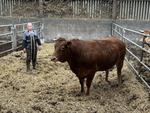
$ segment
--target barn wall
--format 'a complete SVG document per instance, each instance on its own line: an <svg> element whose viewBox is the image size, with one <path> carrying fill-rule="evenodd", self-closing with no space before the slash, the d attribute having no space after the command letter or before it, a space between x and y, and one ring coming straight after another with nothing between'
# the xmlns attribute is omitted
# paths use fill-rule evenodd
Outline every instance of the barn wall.
<svg viewBox="0 0 150 113"><path fill-rule="evenodd" d="M150 22L149 21L145 21L131 20L118 20L115 22L122 26L127 28L135 30L139 30L150 29Z"/></svg>
<svg viewBox="0 0 150 113"><path fill-rule="evenodd" d="M108 20L88 19L62 19L48 18L44 18L40 20L43 22L44 26L43 35L46 41L50 41L54 38L58 36L68 37L69 39L72 38L91 39L99 37L102 37L107 36L111 34L111 26L112 20L108 19ZM150 29L150 26L149 21L145 21L127 20L117 20L116 23L127 28L129 28L135 30L139 30ZM28 19L24 18L20 19L12 18L0 18L0 25L3 24L21 23L29 21L34 21L39 20L41 19Z"/></svg>
<svg viewBox="0 0 150 113"><path fill-rule="evenodd" d="M23 23L30 21L37 21L41 19L36 18L24 18L10 17L0 17L0 25L12 24Z"/></svg>
<svg viewBox="0 0 150 113"><path fill-rule="evenodd" d="M95 20L87 19L43 19L44 25L44 36L46 41L51 41L53 38L61 36L67 38L71 39L72 38L89 39L94 39L94 38L107 36L111 34L111 24L112 20Z"/></svg>
<svg viewBox="0 0 150 113"><path fill-rule="evenodd" d="M112 20L105 20L87 19L51 19L45 18L44 20L43 18L44 28L44 37L46 41L51 41L53 38L61 36L71 39L72 38L89 39L94 39L100 37L104 37L110 35L111 35L111 26ZM150 26L149 21L144 21L126 20L118 20L115 22L122 26L127 28L135 30L139 30L150 29Z"/></svg>

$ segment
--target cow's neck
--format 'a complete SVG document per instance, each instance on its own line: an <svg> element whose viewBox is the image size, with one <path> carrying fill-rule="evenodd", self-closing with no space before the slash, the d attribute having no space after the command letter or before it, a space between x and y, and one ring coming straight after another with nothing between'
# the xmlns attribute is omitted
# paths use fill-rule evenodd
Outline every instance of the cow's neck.
<svg viewBox="0 0 150 113"><path fill-rule="evenodd" d="M79 67L78 61L79 57L78 54L75 53L75 51L71 51L71 49L68 55L69 57L68 56L67 61L71 69L71 71L72 69L75 74L76 72Z"/></svg>

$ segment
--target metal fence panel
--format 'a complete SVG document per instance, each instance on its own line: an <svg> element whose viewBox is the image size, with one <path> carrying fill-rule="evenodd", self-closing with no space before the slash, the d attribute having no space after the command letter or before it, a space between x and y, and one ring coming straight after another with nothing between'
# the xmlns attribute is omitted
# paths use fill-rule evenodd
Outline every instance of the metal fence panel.
<svg viewBox="0 0 150 113"><path fill-rule="evenodd" d="M123 40L126 45L126 49L127 51L126 56L126 60L132 68L134 71L146 85L150 90L150 83L147 83L148 80L149 82L150 76L150 47L149 43L146 43L145 40L146 38L150 38L150 35L148 35L141 33L140 32L125 28L117 24L113 23L112 26L112 35L114 35L118 37L122 40Z"/></svg>
<svg viewBox="0 0 150 113"><path fill-rule="evenodd" d="M22 40L23 32L25 31L27 24L28 23L23 23L21 24L17 24L11 25L13 24L7 25L0 25L0 56L11 51L18 49L22 47ZM41 36L42 30L42 23L38 21L36 22L32 22L34 29L34 30L38 31L37 32L40 39L42 35Z"/></svg>

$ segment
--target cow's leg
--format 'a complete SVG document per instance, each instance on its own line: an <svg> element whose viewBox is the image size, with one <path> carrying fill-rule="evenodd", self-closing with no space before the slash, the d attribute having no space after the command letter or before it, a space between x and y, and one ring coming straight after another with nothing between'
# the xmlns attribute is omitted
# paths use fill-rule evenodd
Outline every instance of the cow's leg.
<svg viewBox="0 0 150 113"><path fill-rule="evenodd" d="M108 78L109 70L106 70L106 76L105 81L109 83L111 82L108 80Z"/></svg>
<svg viewBox="0 0 150 113"><path fill-rule="evenodd" d="M123 60L121 60L117 62L116 67L117 65L117 69L118 81L119 86L122 82L122 79L121 72L123 65Z"/></svg>
<svg viewBox="0 0 150 113"><path fill-rule="evenodd" d="M81 94L84 93L84 78L79 78L79 80L81 87Z"/></svg>
<svg viewBox="0 0 150 113"><path fill-rule="evenodd" d="M88 76L87 77L86 83L87 89L86 95L89 95L90 93L90 88L92 81L94 77L94 74L92 74Z"/></svg>

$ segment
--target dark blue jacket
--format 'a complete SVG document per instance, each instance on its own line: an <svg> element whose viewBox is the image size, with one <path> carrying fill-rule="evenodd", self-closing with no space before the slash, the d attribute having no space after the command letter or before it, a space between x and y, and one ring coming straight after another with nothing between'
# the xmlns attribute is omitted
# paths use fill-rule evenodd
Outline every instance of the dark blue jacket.
<svg viewBox="0 0 150 113"><path fill-rule="evenodd" d="M40 39L39 39L37 34L36 31L25 31L23 34L23 48L28 48L26 47L30 44L31 40L31 37L33 37L35 41L36 46L37 44L40 45L41 45L41 43Z"/></svg>

